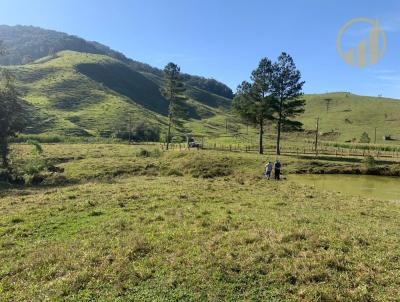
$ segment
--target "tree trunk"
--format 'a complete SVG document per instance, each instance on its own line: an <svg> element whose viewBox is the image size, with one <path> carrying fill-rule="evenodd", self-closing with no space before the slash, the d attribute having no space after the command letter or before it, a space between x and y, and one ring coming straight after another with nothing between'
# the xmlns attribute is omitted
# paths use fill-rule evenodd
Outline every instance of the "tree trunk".
<svg viewBox="0 0 400 302"><path fill-rule="evenodd" d="M0 142L0 154L2 162L2 166L5 168L8 168L8 143L6 139L4 141L3 138Z"/></svg>
<svg viewBox="0 0 400 302"><path fill-rule="evenodd" d="M264 152L263 143L263 121L261 118L260 122L259 127L260 125L259 138L259 154L263 154L264 153L263 150Z"/></svg>
<svg viewBox="0 0 400 302"><path fill-rule="evenodd" d="M171 127L172 121L172 117L170 114L169 118L168 129L166 140L166 150L169 150L169 147L171 135Z"/></svg>
<svg viewBox="0 0 400 302"><path fill-rule="evenodd" d="M276 155L280 155L281 154L280 149L281 131L282 121L282 113L283 101L281 96L279 104L279 114L277 126L277 136L276 151Z"/></svg>
<svg viewBox="0 0 400 302"><path fill-rule="evenodd" d="M281 113L279 116L277 127L277 137L276 150L276 154L279 155L280 155L280 147L281 131L281 122L282 118L281 117Z"/></svg>

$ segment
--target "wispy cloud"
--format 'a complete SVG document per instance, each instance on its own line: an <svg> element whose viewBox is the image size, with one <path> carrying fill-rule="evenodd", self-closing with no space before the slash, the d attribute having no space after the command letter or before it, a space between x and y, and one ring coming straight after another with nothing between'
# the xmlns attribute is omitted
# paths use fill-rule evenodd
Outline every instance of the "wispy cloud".
<svg viewBox="0 0 400 302"><path fill-rule="evenodd" d="M390 33L395 33L400 32L400 15L397 15L391 14L380 18L381 29L382 28L385 32Z"/></svg>
<svg viewBox="0 0 400 302"><path fill-rule="evenodd" d="M374 87L378 89L379 88L386 90L387 89L396 91L400 91L400 74L398 71L387 69L384 69L380 70L375 70L372 74L372 82Z"/></svg>

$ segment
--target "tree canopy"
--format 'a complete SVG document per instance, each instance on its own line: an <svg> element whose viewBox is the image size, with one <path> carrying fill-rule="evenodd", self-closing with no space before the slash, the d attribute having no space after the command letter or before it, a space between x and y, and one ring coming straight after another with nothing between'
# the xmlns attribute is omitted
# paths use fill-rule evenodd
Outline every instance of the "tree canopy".
<svg viewBox="0 0 400 302"><path fill-rule="evenodd" d="M239 114L243 120L256 126L259 128L259 153L262 154L264 149L263 146L263 141L264 127L267 120L273 120L274 107L275 101L270 92L271 78L273 71L271 61L266 58L263 58L256 69L252 72L251 77L252 82L251 83L244 81L237 89L236 97L234 98L233 105L234 110Z"/></svg>
<svg viewBox="0 0 400 302"><path fill-rule="evenodd" d="M280 155L280 147L281 133L282 129L291 130L300 130L302 126L300 122L290 119L304 112L305 101L299 98L303 95L302 88L305 82L301 80L301 72L297 69L292 57L286 53L284 51L278 58L277 62L273 66L273 73L271 87L271 92L277 101L276 105L277 123L277 132L276 153Z"/></svg>
<svg viewBox="0 0 400 302"><path fill-rule="evenodd" d="M15 136L19 132L23 130L26 124L24 107L18 96L14 83L14 78L11 73L4 69L1 73L0 96L0 154L3 166L8 168L8 155L9 151L8 146L8 141L10 137Z"/></svg>
<svg viewBox="0 0 400 302"><path fill-rule="evenodd" d="M173 125L179 124L181 118L186 117L185 106L184 102L186 99L184 93L186 89L185 89L180 70L179 66L171 62L166 65L164 69L164 85L161 91L162 95L169 101L168 116L168 131L166 136L167 150L171 141L171 129Z"/></svg>
<svg viewBox="0 0 400 302"><path fill-rule="evenodd" d="M280 142L282 130L292 131L301 129L302 123L291 119L304 112L304 107L305 101L300 99L304 83L301 79L300 71L298 71L291 56L283 52L278 58L277 62L273 63L268 58L263 58L260 62L258 68L251 73L251 83L245 81L238 87L236 96L233 103L234 110L246 121L258 126L260 130L260 134L259 153L263 152L262 138L265 121L268 120L276 122L277 128L277 135L276 152L280 155Z"/></svg>

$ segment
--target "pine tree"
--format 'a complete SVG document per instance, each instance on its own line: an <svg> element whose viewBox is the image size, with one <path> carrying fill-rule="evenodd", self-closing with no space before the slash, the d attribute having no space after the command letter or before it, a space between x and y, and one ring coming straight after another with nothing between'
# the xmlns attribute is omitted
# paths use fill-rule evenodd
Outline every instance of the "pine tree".
<svg viewBox="0 0 400 302"><path fill-rule="evenodd" d="M14 83L14 78L10 72L4 69L1 76L0 97L0 154L3 167L8 168L9 139L10 137L14 136L19 132L23 130L26 124L24 107L18 96Z"/></svg>
<svg viewBox="0 0 400 302"><path fill-rule="evenodd" d="M245 122L253 124L259 128L259 153L262 154L264 150L263 145L263 140L264 128L266 120L272 120L273 116L273 108L274 100L270 94L272 70L273 72L271 61L264 57L260 62L258 68L253 71L251 75L252 83L244 81L238 88L233 104L234 109L241 117Z"/></svg>
<svg viewBox="0 0 400 302"><path fill-rule="evenodd" d="M167 151L171 142L171 130L173 125L179 123L179 119L185 116L184 103L185 99L186 99L184 95L185 89L181 75L180 71L180 67L173 63L170 63L165 66L164 71L164 86L161 90L163 96L169 101L168 116L168 129L166 137L166 147Z"/></svg>
<svg viewBox="0 0 400 302"><path fill-rule="evenodd" d="M277 135L276 152L278 156L280 153L280 147L281 133L282 129L299 130L302 125L300 122L291 120L289 119L304 112L305 101L298 98L303 95L302 88L305 82L301 80L301 73L297 69L291 56L283 52L278 58L278 61L273 65L272 88L272 94L277 100L276 106L277 122Z"/></svg>

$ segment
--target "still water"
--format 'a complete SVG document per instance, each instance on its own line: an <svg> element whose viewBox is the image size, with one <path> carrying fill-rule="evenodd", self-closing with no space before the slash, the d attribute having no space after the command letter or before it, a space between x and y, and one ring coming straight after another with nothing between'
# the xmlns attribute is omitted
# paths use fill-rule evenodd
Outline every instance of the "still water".
<svg viewBox="0 0 400 302"><path fill-rule="evenodd" d="M295 182L308 185L312 185L320 189L328 191L339 192L351 195L386 200L400 201L400 177L386 177L380 176L358 175L305 175L290 175L288 179Z"/></svg>

